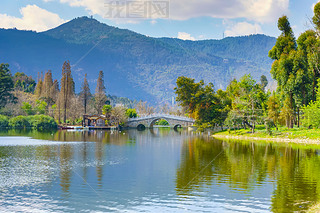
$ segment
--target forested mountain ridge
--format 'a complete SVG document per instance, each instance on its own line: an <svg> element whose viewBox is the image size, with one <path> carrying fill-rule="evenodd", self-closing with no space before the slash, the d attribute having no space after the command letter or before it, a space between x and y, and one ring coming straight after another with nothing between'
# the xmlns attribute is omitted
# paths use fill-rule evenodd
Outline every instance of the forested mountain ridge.
<svg viewBox="0 0 320 213"><path fill-rule="evenodd" d="M79 89L85 73L89 74L88 78L92 91L94 91L96 79L100 70L105 71L105 81L108 93L114 95L128 97L132 99L140 99L154 102L169 101L174 94L173 90L177 77L183 75L191 77L197 80L203 79L207 82L213 82L216 89L223 88L234 78L249 73L257 80L263 74L270 77L271 61L268 57L268 52L276 42L275 38L262 35L256 35L240 37L232 37L219 40L186 41L173 38L154 38L142 35L129 30L121 29L103 24L94 19L82 17L70 21L56 28L40 33L16 30L0 30L0 54L1 62L9 63L12 72L24 72L35 77L42 71L52 69L53 77L60 80L62 63L66 60L70 60L72 67L72 72L76 85L76 90Z"/></svg>

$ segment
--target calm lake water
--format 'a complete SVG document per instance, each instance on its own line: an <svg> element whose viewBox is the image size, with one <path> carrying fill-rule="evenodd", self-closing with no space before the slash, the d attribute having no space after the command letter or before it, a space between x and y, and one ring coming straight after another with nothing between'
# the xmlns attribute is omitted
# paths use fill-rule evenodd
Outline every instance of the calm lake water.
<svg viewBox="0 0 320 213"><path fill-rule="evenodd" d="M167 129L153 129L155 130L138 131L132 130L123 132L97 131L76 131L36 132L14 131L0 132L0 212L162 212L299 212L306 209L315 202L320 200L320 147L303 145L257 142L224 141L213 139L207 136L199 136L186 131L175 131Z"/></svg>

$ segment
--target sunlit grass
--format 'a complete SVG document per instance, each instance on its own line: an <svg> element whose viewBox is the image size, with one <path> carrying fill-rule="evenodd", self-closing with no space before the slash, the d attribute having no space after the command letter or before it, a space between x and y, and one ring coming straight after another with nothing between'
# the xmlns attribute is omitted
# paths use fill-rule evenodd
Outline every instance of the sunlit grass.
<svg viewBox="0 0 320 213"><path fill-rule="evenodd" d="M286 127L282 126L278 128L278 130L275 129L277 128L271 128L271 134L268 133L264 125L258 125L255 130L253 134L250 129L246 129L226 130L215 133L215 135L220 135L241 136L251 137L272 138L278 138L299 139L320 139L320 129L310 129L302 127L298 128L299 127L295 127L291 129L289 129Z"/></svg>
<svg viewBox="0 0 320 213"><path fill-rule="evenodd" d="M314 205L305 212L307 213L319 213L320 211L320 203Z"/></svg>

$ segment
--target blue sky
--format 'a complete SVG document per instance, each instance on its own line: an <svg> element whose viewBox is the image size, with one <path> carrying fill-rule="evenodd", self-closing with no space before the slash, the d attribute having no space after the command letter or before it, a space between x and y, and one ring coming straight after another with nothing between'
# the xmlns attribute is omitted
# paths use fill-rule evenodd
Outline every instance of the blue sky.
<svg viewBox="0 0 320 213"><path fill-rule="evenodd" d="M40 32L57 26L76 17L83 16L92 16L101 22L121 28L129 29L142 34L154 37L178 37L182 39L198 40L205 39L220 39L224 36L232 36L247 35L261 33L272 36L278 36L279 32L277 28L277 19L283 15L287 15L297 37L303 31L312 27L309 20L313 15L312 9L317 0L169 0L153 0L153 2L146 0L64 0L1 0L0 5L0 28L12 28L32 30ZM120 13L116 13L115 9L115 5L121 5L119 8Z"/></svg>

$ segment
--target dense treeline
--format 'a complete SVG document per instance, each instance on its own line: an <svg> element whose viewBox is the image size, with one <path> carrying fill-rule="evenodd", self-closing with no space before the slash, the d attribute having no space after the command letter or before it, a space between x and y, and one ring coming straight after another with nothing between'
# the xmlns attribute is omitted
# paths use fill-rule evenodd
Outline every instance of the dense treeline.
<svg viewBox="0 0 320 213"><path fill-rule="evenodd" d="M250 75L244 75L239 81L235 79L230 83L225 91L220 89L215 91L212 83L205 85L203 81L196 83L194 79L183 77L179 77L177 80L177 86L175 89L177 96L177 101L179 101L182 107L184 107L191 117L196 119L196 123L201 129L204 128L220 126L223 129L224 124L230 127L249 127L254 130L256 123L264 122L263 117L267 111L266 101L268 97L269 93L266 93L264 89L267 83L265 81L265 76L260 77L262 81L259 85Z"/></svg>
<svg viewBox="0 0 320 213"><path fill-rule="evenodd" d="M126 98L120 98L113 96L107 96L105 89L103 71L100 71L97 81L97 86L94 94L91 93L86 74L81 87L81 92L78 94L75 93L75 84L72 76L70 62L66 60L62 67L62 76L60 82L53 79L51 69L43 73L39 74L37 82L23 73L17 72L12 76L8 64L0 64L0 111L1 115L0 122L0 127L19 128L27 128L31 127L39 129L52 128L56 127L57 123L70 124L81 124L83 114L105 114L108 118L107 125L123 123L129 117L137 117L137 112L133 109L127 107L132 106L136 103Z"/></svg>
<svg viewBox="0 0 320 213"><path fill-rule="evenodd" d="M320 66L320 41L319 37L320 29L320 3L317 3L314 8L314 17L311 19L315 29L305 31L296 39L294 35L287 16L280 17L278 21L278 27L281 33L274 46L269 52L269 57L274 60L271 69L271 75L277 82L277 90L272 92L264 91L268 81L265 76L261 76L261 81L258 85L249 74L244 76L239 80L232 80L225 91L220 90L214 91L212 84L204 85L204 81L195 84L194 79L183 77L179 77L177 81L176 94L178 95L177 99L182 106L186 108L190 116L196 119L199 126L206 127L222 126L250 128L254 131L256 124L265 124L269 132L271 126L278 128L279 124L292 128L301 124L306 127L320 128L320 92L319 88Z"/></svg>
<svg viewBox="0 0 320 213"><path fill-rule="evenodd" d="M157 107L151 106L146 102L138 101L133 101L127 98L119 97L110 95L106 96L106 90L103 71L100 71L97 81L95 93L91 93L86 73L84 76L80 92L76 95L75 88L75 82L74 82L69 61L65 61L62 67L61 80L53 79L52 71L49 70L44 73L38 74L37 82L23 73L17 72L12 76L8 64L1 64L0 69L0 114L5 117L2 117L3 123L0 127L23 128L35 127L39 129L41 125L45 128L55 127L51 122L52 120L59 124L67 124L78 125L82 123L82 118L84 114L96 114L103 115L107 118L106 125L116 125L123 124L129 118L137 117L138 113L142 115L148 115L156 112L179 115L184 115L184 111L166 104ZM40 125L32 120L40 120L44 122Z"/></svg>
<svg viewBox="0 0 320 213"><path fill-rule="evenodd" d="M320 100L317 96L318 86L320 74L319 70L320 60L320 41L319 37L320 23L320 3L317 3L314 7L314 15L312 19L314 30L308 30L303 33L296 39L294 35L288 19L286 16L279 18L278 23L278 27L282 34L278 38L274 47L269 52L269 57L274 60L271 70L272 77L276 80L278 84L277 93L281 101L280 106L280 111L279 116L284 120L287 127L291 128L295 125L299 127L300 123L309 127L319 127L316 123L308 121L308 112ZM303 117L302 122L300 121L301 113ZM317 117L316 110L314 116Z"/></svg>

